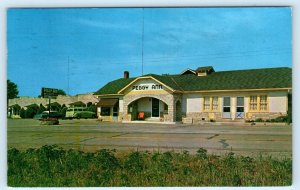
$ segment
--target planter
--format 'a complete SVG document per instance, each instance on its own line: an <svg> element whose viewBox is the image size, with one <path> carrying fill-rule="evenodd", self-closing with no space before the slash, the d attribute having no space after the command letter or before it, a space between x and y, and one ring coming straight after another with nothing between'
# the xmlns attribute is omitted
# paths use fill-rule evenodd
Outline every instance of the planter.
<svg viewBox="0 0 300 190"><path fill-rule="evenodd" d="M56 118L49 118L45 119L42 119L41 121L41 125L58 125L59 124L59 120Z"/></svg>

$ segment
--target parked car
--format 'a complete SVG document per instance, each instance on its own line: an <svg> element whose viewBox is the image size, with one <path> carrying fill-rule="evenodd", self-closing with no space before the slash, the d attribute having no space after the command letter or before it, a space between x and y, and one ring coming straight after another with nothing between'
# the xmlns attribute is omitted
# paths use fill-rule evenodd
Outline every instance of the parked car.
<svg viewBox="0 0 300 190"><path fill-rule="evenodd" d="M33 118L33 119L40 120L44 118L55 118L60 119L65 118L63 117L65 116L60 113L55 111L51 111L49 115L49 111L43 111L42 113L38 114L36 114Z"/></svg>
<svg viewBox="0 0 300 190"><path fill-rule="evenodd" d="M64 118L64 115L59 112L50 112L49 118L50 117L51 118L55 118L60 119Z"/></svg>
<svg viewBox="0 0 300 190"><path fill-rule="evenodd" d="M96 114L94 112L88 111L82 111L74 114L74 118L80 119L81 118L86 118L84 119L91 118L96 118Z"/></svg>
<svg viewBox="0 0 300 190"><path fill-rule="evenodd" d="M47 118L49 114L47 113L42 113L34 115L33 119L38 120L40 120L44 118Z"/></svg>
<svg viewBox="0 0 300 190"><path fill-rule="evenodd" d="M96 118L96 113L89 111L87 111L87 108L83 107L71 107L67 109L66 113L65 118L71 119L76 118L78 119L83 118L87 119L88 118Z"/></svg>

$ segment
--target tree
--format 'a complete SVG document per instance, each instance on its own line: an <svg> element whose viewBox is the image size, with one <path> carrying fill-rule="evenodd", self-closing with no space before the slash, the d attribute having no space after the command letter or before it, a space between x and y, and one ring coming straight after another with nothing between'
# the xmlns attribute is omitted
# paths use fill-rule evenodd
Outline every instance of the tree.
<svg viewBox="0 0 300 190"><path fill-rule="evenodd" d="M20 116L21 118L25 118L25 113L27 112L23 109L25 108L21 108L20 112Z"/></svg>
<svg viewBox="0 0 300 190"><path fill-rule="evenodd" d="M46 109L42 104L40 104L39 109L37 111L38 114L43 113L41 112L46 111Z"/></svg>
<svg viewBox="0 0 300 190"><path fill-rule="evenodd" d="M32 104L28 106L26 106L27 108L25 111L25 118L33 118L36 113L37 115L39 107L37 104Z"/></svg>
<svg viewBox="0 0 300 190"><path fill-rule="evenodd" d="M18 94L19 92L16 84L9 80L7 80L7 112L9 112L9 99L17 98L18 96Z"/></svg>
<svg viewBox="0 0 300 190"><path fill-rule="evenodd" d="M7 80L7 99L10 99L17 98L19 93L17 85L13 82L9 80Z"/></svg>
<svg viewBox="0 0 300 190"><path fill-rule="evenodd" d="M61 89L58 90L58 95L66 95L65 91Z"/></svg>

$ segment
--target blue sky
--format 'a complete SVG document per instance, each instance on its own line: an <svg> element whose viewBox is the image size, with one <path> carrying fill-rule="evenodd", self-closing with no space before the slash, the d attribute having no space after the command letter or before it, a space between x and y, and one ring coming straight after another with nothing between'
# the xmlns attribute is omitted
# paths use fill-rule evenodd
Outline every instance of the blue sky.
<svg viewBox="0 0 300 190"><path fill-rule="evenodd" d="M96 91L108 82L123 77L123 71L128 69L131 77L141 76L142 72L142 46L143 50L144 74L152 73L159 74L178 74L186 68L194 69L200 66L213 66L216 71L274 67L292 67L291 35L292 31L291 9L286 7L270 7L266 8L129 8L94 8L60 9L9 9L7 18L8 70L7 77L18 85L20 96L40 96L41 87L47 87L63 89L71 95ZM142 33L144 20L144 33Z"/></svg>

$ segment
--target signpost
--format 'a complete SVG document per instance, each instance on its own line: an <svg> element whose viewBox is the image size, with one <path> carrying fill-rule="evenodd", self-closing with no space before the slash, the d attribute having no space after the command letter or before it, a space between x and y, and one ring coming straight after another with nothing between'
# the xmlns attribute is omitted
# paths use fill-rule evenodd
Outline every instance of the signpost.
<svg viewBox="0 0 300 190"><path fill-rule="evenodd" d="M49 88L42 88L41 92L41 96L44 98L49 98L49 115L50 117L50 113L51 109L50 111L51 105L51 97L55 97L58 96L59 89Z"/></svg>
<svg viewBox="0 0 300 190"><path fill-rule="evenodd" d="M49 88L42 88L41 95L43 98L54 97L56 97L58 95L59 89Z"/></svg>

